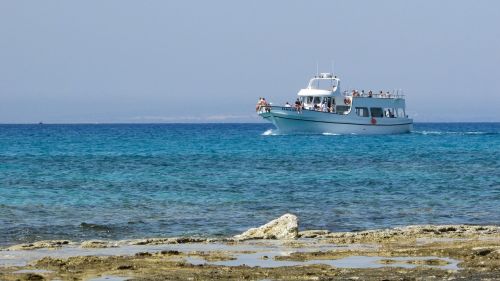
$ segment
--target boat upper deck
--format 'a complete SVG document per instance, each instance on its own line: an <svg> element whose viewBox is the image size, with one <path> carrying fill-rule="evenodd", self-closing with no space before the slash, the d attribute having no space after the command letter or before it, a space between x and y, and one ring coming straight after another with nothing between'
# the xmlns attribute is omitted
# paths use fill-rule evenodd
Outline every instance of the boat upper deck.
<svg viewBox="0 0 500 281"><path fill-rule="evenodd" d="M311 78L308 84L307 88L302 89L296 94L300 97L318 97L337 96L341 96L355 98L365 98L388 99L404 99L405 97L402 90L398 89L390 91L380 91L377 93L371 90L365 92L364 90L359 91L355 89L352 89L348 91L341 91L340 86L340 79L336 76L330 73L322 73Z"/></svg>

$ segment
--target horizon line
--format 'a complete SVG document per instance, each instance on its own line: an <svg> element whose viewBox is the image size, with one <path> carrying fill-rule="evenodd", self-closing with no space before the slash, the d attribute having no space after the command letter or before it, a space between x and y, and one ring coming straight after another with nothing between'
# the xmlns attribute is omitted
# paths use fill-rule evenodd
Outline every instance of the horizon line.
<svg viewBox="0 0 500 281"><path fill-rule="evenodd" d="M272 123L262 122L148 122L86 122L75 122L47 123L43 122L35 123L29 122L31 123L0 123L0 126L5 125L165 125L186 124L199 125L222 124L265 124L272 125ZM489 123L493 124L496 123L500 123L500 121L422 121L418 122L414 122L414 124L434 124L438 123L441 124L450 123Z"/></svg>

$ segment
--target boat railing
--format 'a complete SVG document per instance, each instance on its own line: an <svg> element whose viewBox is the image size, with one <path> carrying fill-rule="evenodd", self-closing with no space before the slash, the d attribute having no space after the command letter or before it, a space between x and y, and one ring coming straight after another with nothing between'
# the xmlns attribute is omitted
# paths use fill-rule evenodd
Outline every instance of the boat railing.
<svg viewBox="0 0 500 281"><path fill-rule="evenodd" d="M343 95L347 97L352 97L357 98L355 97L372 98L379 98L400 99L405 99L405 95L402 90L398 89L399 90L394 90L390 92L380 93L374 93L370 94L365 92L357 92L353 93L353 91L345 91L344 90Z"/></svg>
<svg viewBox="0 0 500 281"><path fill-rule="evenodd" d="M345 112L329 111L331 110L325 111L310 109L308 109L304 107L298 108L294 106L289 107L285 106L276 106L268 105L266 106L261 106L259 110L258 108L258 113L263 113L270 112L273 110L271 109L276 109L286 111L298 112L309 111L320 112L334 114L344 115L346 114Z"/></svg>

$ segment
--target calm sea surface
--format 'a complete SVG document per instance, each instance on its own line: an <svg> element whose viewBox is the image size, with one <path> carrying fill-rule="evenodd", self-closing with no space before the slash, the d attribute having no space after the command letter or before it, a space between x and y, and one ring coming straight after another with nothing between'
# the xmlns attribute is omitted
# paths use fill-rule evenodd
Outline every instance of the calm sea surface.
<svg viewBox="0 0 500 281"><path fill-rule="evenodd" d="M302 228L341 231L367 229L415 224L442 224L455 223L478 224L500 224L500 123L468 123L434 124L415 124L413 133L392 136L312 135L277 136L270 134L271 124L181 124L143 125L0 125L0 245L36 240L62 238L77 240L96 238L117 239L158 236L199 235L207 236L232 235L289 212L299 215Z"/></svg>

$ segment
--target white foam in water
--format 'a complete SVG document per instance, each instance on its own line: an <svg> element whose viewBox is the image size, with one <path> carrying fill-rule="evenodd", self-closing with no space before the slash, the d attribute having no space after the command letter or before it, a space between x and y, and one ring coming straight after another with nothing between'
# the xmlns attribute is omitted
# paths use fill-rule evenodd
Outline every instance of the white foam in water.
<svg viewBox="0 0 500 281"><path fill-rule="evenodd" d="M263 133L261 135L266 136L273 135L271 136L278 135L279 135L279 132L277 130L269 129L267 130Z"/></svg>
<svg viewBox="0 0 500 281"><path fill-rule="evenodd" d="M476 131L473 131L469 132L465 132L464 134L478 135L489 134L486 132L480 132Z"/></svg>
<svg viewBox="0 0 500 281"><path fill-rule="evenodd" d="M462 132L446 131L412 131L412 133L420 134L425 135L479 135L488 134L487 132L475 131Z"/></svg>
<svg viewBox="0 0 500 281"><path fill-rule="evenodd" d="M325 132L323 133L322 134L322 135L329 136L338 136L342 134L338 134Z"/></svg>

